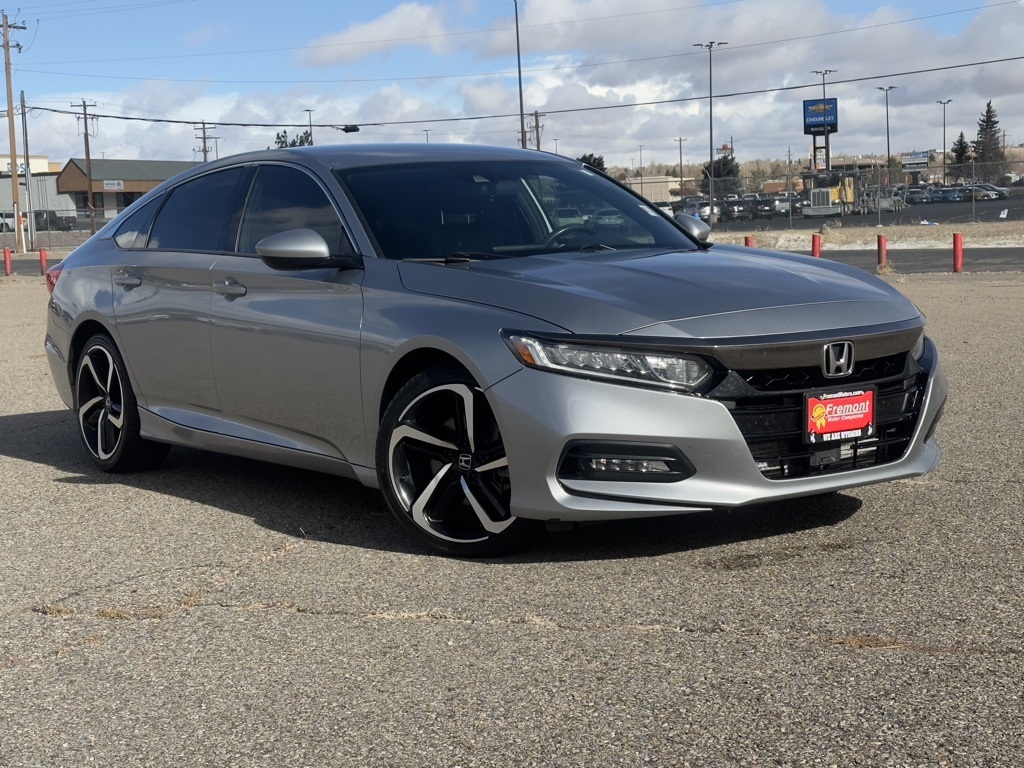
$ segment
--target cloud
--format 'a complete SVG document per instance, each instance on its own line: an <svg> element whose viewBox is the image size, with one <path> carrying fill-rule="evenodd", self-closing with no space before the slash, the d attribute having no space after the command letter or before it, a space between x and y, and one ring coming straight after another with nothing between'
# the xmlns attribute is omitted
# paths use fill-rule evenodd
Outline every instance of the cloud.
<svg viewBox="0 0 1024 768"><path fill-rule="evenodd" d="M227 38L232 34L232 30L226 23L206 23L197 29L185 36L184 42L191 47L198 47L203 46L211 42Z"/></svg>
<svg viewBox="0 0 1024 768"><path fill-rule="evenodd" d="M299 55L299 62L307 66L322 68L335 66L364 59L374 54L389 54L398 48L413 45L426 45L434 54L443 54L450 44L443 21L444 12L443 7L426 5L418 3L403 3L382 16L368 23L353 24L343 31L323 36L312 41Z"/></svg>

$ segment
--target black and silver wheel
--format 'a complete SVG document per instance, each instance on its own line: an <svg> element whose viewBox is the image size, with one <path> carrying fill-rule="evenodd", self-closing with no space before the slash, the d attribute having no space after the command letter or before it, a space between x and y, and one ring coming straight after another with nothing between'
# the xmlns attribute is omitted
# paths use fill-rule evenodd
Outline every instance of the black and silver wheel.
<svg viewBox="0 0 1024 768"><path fill-rule="evenodd" d="M101 469L111 472L126 472L153 467L164 459L169 449L168 445L145 440L140 435L140 424L137 405L124 364L112 340L105 335L95 335L87 341L78 360L74 387L75 406L80 436L91 458Z"/></svg>
<svg viewBox="0 0 1024 768"><path fill-rule="evenodd" d="M377 468L381 489L390 509L400 522L433 547L451 555L474 556L493 554L519 542L529 522L512 516L510 509L511 490L508 460L496 420L481 390L466 372L455 368L433 368L410 379L389 404L382 421L377 448Z"/></svg>

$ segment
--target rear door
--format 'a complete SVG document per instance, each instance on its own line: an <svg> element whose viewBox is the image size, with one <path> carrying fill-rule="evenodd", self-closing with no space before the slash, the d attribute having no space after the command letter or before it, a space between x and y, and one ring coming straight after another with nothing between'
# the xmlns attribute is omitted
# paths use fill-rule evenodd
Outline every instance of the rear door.
<svg viewBox="0 0 1024 768"><path fill-rule="evenodd" d="M223 249L227 233L236 225L241 203L238 193L250 169L240 165L192 178L135 212L118 230L113 239L126 257L113 273L114 310L120 341L139 389L140 403L173 422L202 429L214 430L220 409L214 384L210 344L210 269Z"/></svg>

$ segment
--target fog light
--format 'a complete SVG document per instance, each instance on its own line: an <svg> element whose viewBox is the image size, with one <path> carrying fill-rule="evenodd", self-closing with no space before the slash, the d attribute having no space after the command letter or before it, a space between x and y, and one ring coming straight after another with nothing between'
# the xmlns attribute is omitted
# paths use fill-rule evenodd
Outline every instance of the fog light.
<svg viewBox="0 0 1024 768"><path fill-rule="evenodd" d="M590 458L588 463L590 468L597 471L656 473L667 473L671 471L666 461L647 459L630 459L602 457Z"/></svg>
<svg viewBox="0 0 1024 768"><path fill-rule="evenodd" d="M566 449L559 464L558 475L560 479L597 480L608 482L676 482L695 475L695 468L675 446L605 442L595 443L574 440Z"/></svg>

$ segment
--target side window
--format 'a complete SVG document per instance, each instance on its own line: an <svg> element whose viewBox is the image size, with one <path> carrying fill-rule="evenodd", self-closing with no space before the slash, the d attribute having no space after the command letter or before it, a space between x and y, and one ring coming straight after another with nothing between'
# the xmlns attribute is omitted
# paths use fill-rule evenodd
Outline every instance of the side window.
<svg viewBox="0 0 1024 768"><path fill-rule="evenodd" d="M169 197L157 215L149 238L148 247L188 250L216 251L223 249L223 241L233 213L232 208L236 200L235 187L244 170L241 166L201 176L177 186L170 192Z"/></svg>
<svg viewBox="0 0 1024 768"><path fill-rule="evenodd" d="M240 227L237 250L241 253L256 254L255 245L265 237L292 229L305 228L314 230L324 238L332 254L349 253L353 250L344 232L341 220L323 189L306 173L295 168L277 165L260 166L250 191Z"/></svg>
<svg viewBox="0 0 1024 768"><path fill-rule="evenodd" d="M152 200L128 217L117 230L113 238L117 246L122 249L145 248L153 217L163 198L162 196Z"/></svg>

